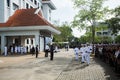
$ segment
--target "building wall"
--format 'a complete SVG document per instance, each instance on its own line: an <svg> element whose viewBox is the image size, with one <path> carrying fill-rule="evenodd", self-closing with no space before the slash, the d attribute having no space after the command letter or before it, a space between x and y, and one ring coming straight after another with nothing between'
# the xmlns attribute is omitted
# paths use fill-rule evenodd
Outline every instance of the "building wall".
<svg viewBox="0 0 120 80"><path fill-rule="evenodd" d="M43 7L43 14L46 19L50 22L51 22L51 8L46 4L44 4Z"/></svg>
<svg viewBox="0 0 120 80"><path fill-rule="evenodd" d="M21 43L20 45L24 46L28 46L30 50L30 46L34 46L35 47L37 45L39 45L40 49L40 51L44 51L44 38L42 37L40 37L40 32L38 31L14 31L10 32L12 31L8 31L6 32L0 32L0 36L3 36L3 34L5 38L6 36L6 40L4 45L1 45L3 47L1 49L3 53L4 49L5 44L6 46L6 41L8 46L8 47L14 43L15 43L15 38L17 38L21 37L21 41L20 39ZM35 41L36 37L34 36L38 35L39 39L40 39L39 44L36 44L36 39ZM27 41L25 40L29 39L29 43L27 45ZM33 44L31 44L31 39L33 39ZM2 43L1 41L0 45L1 43ZM37 41L38 41L38 40L37 39Z"/></svg>
<svg viewBox="0 0 120 80"><path fill-rule="evenodd" d="M42 11L43 15L47 20L51 22L51 11L52 9L47 5L49 4L42 4L42 1L40 0L36 0L37 2L35 5L35 0L32 1L34 2L30 2L33 0L1 0L0 5L0 23L3 23L7 21L10 16L12 16L17 9L21 9L32 8L37 8L39 7ZM18 32L14 31L16 32L12 31L13 32L9 31L5 31L7 32L0 32L0 36L4 35L5 37L8 36L19 36L23 35L25 36L32 35L32 36L37 34L37 35L39 34L35 32L37 31L16 31ZM44 38L40 37L40 50L43 51L44 49ZM23 37L22 36L21 43L23 45L27 45L25 40L27 39ZM33 38L34 46L37 46L35 45L36 43L35 38ZM2 47L2 51L3 50L3 46L5 46L5 44L2 45L1 43ZM10 44L14 41L10 40ZM9 3L6 2L10 1L9 2ZM27 6L28 3L28 8ZM29 43L28 45L30 45Z"/></svg>
<svg viewBox="0 0 120 80"><path fill-rule="evenodd" d="M0 23L6 22L11 15L13 15L16 10L19 9L33 8L38 8L39 6L40 10L42 5L41 0L36 0L36 4L35 5L35 0L33 0L33 2L30 0L5 0L1 0L0 5ZM7 1L8 1L10 2L8 3ZM28 8L27 6L28 3ZM9 6L7 5L9 4Z"/></svg>
<svg viewBox="0 0 120 80"><path fill-rule="evenodd" d="M5 0L1 0L0 5L0 23L3 23L5 20L4 16L5 12L4 14L5 10Z"/></svg>
<svg viewBox="0 0 120 80"><path fill-rule="evenodd" d="M44 17L50 22L51 22L51 13L52 9L47 5L49 4L42 4L42 1L40 0L36 0L36 4L35 5L35 0L33 0L33 3L31 0L1 0L0 5L0 14L1 12L0 17L0 23L6 22L10 16L12 16L17 9L21 9L32 8L40 8L42 12ZM9 1L9 3L7 3L7 1ZM28 8L27 6L28 4ZM9 4L9 7L8 5Z"/></svg>
<svg viewBox="0 0 120 80"><path fill-rule="evenodd" d="M43 51L44 49L44 38L42 37L40 37L40 51Z"/></svg>

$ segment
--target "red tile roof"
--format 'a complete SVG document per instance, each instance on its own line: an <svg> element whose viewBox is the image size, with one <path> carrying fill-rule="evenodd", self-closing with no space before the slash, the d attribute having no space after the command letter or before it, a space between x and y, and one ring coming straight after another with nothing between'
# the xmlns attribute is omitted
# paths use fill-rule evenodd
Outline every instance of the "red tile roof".
<svg viewBox="0 0 120 80"><path fill-rule="evenodd" d="M4 23L0 23L0 27L6 26L6 24Z"/></svg>
<svg viewBox="0 0 120 80"><path fill-rule="evenodd" d="M50 26L56 28L44 18L43 17L41 12L39 10L38 14L35 14L36 9L32 9L34 8L30 9L22 9L16 10L14 14L10 17L6 23L0 23L0 27L13 27L22 26L20 27L25 26Z"/></svg>

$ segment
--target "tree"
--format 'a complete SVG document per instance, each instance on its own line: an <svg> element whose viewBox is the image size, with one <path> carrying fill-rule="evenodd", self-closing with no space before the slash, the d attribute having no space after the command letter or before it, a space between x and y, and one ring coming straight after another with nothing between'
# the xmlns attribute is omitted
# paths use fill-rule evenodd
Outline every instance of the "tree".
<svg viewBox="0 0 120 80"><path fill-rule="evenodd" d="M73 26L74 27L79 27L81 29L88 27L89 25L90 24L92 28L92 43L94 44L95 30L95 22L98 20L102 19L104 15L107 10L107 9L105 6L103 9L102 5L104 1L107 1L105 0L72 0L74 3L75 7L79 9L79 10L78 14L74 17ZM94 47L94 45L92 46Z"/></svg>
<svg viewBox="0 0 120 80"><path fill-rule="evenodd" d="M120 35L118 35L115 39L116 44L117 43L120 43Z"/></svg>
<svg viewBox="0 0 120 80"><path fill-rule="evenodd" d="M109 28L112 30L113 34L117 34L119 32L120 28L120 6L116 8L115 8L112 13L115 14L115 17L112 18L106 21L109 25Z"/></svg>
<svg viewBox="0 0 120 80"><path fill-rule="evenodd" d="M68 24L63 24L62 26L58 27L61 32L61 34L59 35L54 35L54 39L52 40L55 42L64 42L71 41L71 37L74 36L72 34L72 30L69 26Z"/></svg>

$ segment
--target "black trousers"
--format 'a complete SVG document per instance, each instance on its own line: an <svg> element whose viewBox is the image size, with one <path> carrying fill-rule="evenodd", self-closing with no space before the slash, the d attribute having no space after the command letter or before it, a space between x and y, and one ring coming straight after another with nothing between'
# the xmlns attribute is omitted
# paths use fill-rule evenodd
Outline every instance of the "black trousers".
<svg viewBox="0 0 120 80"><path fill-rule="evenodd" d="M52 51L50 54L50 60L53 60L54 56L54 53Z"/></svg>
<svg viewBox="0 0 120 80"><path fill-rule="evenodd" d="M45 57L48 57L48 50L45 50Z"/></svg>
<svg viewBox="0 0 120 80"><path fill-rule="evenodd" d="M36 53L36 58L38 58L38 53Z"/></svg>

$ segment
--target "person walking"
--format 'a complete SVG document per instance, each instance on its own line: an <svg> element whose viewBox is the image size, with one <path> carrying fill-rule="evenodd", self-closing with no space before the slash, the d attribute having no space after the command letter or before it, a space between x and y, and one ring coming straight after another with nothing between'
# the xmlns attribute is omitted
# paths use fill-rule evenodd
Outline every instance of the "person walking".
<svg viewBox="0 0 120 80"><path fill-rule="evenodd" d="M51 44L50 49L50 60L52 61L54 57L54 48L53 44Z"/></svg>
<svg viewBox="0 0 120 80"><path fill-rule="evenodd" d="M75 54L75 60L78 61L79 52L79 48L76 46L74 50Z"/></svg>
<svg viewBox="0 0 120 80"><path fill-rule="evenodd" d="M36 58L38 58L38 52L39 54L38 46L37 44L35 50Z"/></svg>
<svg viewBox="0 0 120 80"><path fill-rule="evenodd" d="M90 63L90 55L92 52L92 46L88 44L87 44L85 48L87 49L85 49L86 51L86 60L88 66Z"/></svg>
<svg viewBox="0 0 120 80"><path fill-rule="evenodd" d="M81 63L85 63L86 59L85 57L86 57L85 49L85 45L82 45L80 49L80 53L82 57L81 62Z"/></svg>

